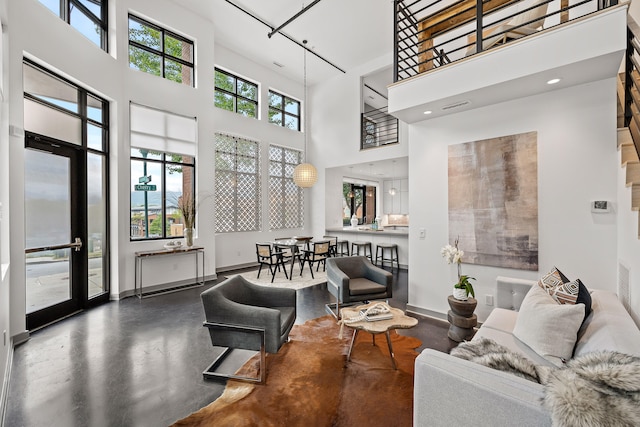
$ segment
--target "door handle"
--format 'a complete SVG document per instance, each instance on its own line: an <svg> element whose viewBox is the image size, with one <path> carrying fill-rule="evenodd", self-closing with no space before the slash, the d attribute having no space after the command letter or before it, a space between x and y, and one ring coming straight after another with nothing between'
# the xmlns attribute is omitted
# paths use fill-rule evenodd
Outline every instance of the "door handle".
<svg viewBox="0 0 640 427"><path fill-rule="evenodd" d="M83 245L81 238L76 237L74 242L72 243L60 245L49 246L34 248L25 249L26 254L45 251L72 248L77 252L80 251Z"/></svg>

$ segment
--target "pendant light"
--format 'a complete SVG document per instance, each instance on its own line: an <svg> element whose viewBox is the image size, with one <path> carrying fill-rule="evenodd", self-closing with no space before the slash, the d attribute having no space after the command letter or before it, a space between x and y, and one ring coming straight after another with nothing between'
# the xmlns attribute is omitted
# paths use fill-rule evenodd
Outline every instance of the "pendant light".
<svg viewBox="0 0 640 427"><path fill-rule="evenodd" d="M374 193L374 192L371 186L367 185L367 189L366 196L370 198L373 197ZM370 172L369 174L371 178L373 177L372 170L373 165L371 162L369 165Z"/></svg>
<svg viewBox="0 0 640 427"><path fill-rule="evenodd" d="M395 196L397 192L397 190L393 185L392 188L389 189L389 193L391 196ZM393 177L391 178L395 178L395 160L393 160L392 163L392 171ZM393 180L392 182L394 182Z"/></svg>
<svg viewBox="0 0 640 427"><path fill-rule="evenodd" d="M295 167L293 174L294 183L301 188L308 188L313 186L317 180L317 170L312 164L304 162ZM308 133L307 120L308 113L307 106L307 82L306 59L307 47L306 49L307 40L303 40L304 50L304 108L303 112L304 124L304 158L306 162L307 148L307 137Z"/></svg>

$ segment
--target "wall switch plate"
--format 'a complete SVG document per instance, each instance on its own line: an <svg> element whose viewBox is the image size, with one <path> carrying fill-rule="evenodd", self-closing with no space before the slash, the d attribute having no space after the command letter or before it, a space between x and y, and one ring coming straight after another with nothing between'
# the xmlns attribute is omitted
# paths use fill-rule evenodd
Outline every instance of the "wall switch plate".
<svg viewBox="0 0 640 427"><path fill-rule="evenodd" d="M494 300L493 295L485 295L485 305L489 306L493 306L494 302Z"/></svg>
<svg viewBox="0 0 640 427"><path fill-rule="evenodd" d="M425 239L426 235L426 231L425 228L420 228L419 231L419 239Z"/></svg>

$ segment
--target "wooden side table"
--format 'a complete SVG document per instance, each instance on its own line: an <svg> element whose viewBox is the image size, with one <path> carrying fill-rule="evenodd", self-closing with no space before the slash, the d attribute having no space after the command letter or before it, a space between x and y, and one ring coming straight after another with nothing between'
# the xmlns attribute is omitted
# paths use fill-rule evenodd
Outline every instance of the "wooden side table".
<svg viewBox="0 0 640 427"><path fill-rule="evenodd" d="M373 345L375 345L375 334L385 334L393 368L397 369L390 336L389 331L393 329L408 329L417 325L418 321L416 318L406 316L402 310L392 307L390 308L393 318L386 320L381 320L372 322L364 320L352 323L343 323L343 325L354 329L347 357L347 361L350 361L350 357L353 349L354 343L359 331L364 331L372 334L373 340ZM358 316L361 310L369 308L377 302L375 301L365 305L345 308L341 309L341 319L348 319Z"/></svg>
<svg viewBox="0 0 640 427"><path fill-rule="evenodd" d="M477 300L474 298L470 298L465 301L455 299L451 294L448 298L448 302L451 309L448 312L447 316L450 326L448 333L448 337L452 340L458 342L471 339L475 333L475 326L477 326L477 315L473 313L477 305Z"/></svg>

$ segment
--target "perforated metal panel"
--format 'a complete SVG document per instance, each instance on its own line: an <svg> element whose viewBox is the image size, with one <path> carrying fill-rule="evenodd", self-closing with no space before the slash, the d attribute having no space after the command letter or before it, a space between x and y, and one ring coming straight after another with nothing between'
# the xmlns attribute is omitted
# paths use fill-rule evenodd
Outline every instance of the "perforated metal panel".
<svg viewBox="0 0 640 427"><path fill-rule="evenodd" d="M293 171L297 165L301 162L302 156L301 151L270 145L269 150L269 201L270 229L300 228L303 227L303 190L293 182Z"/></svg>
<svg viewBox="0 0 640 427"><path fill-rule="evenodd" d="M215 183L216 205L216 232L257 231L261 230L261 190L260 173L259 142L223 134L216 134L216 174Z"/></svg>

